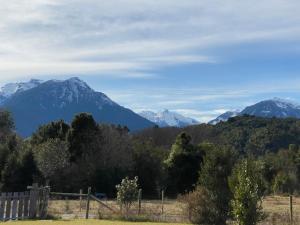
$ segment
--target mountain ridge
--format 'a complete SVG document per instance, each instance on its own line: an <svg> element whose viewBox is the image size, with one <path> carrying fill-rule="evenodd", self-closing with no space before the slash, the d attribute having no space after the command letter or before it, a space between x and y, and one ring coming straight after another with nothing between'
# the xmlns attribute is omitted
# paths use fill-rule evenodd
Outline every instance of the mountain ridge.
<svg viewBox="0 0 300 225"><path fill-rule="evenodd" d="M65 80L52 80L46 81L32 88L15 92L1 103L1 107L12 112L13 118L15 119L16 129L21 136L28 137L41 125L57 120L62 119L70 123L74 116L79 113L86 112L92 114L97 122L126 126L132 131L135 131L155 126L155 124L138 115L131 110L121 106L116 103L103 93L95 91L83 81L75 77Z"/></svg>
<svg viewBox="0 0 300 225"><path fill-rule="evenodd" d="M274 98L272 99L264 100L254 104L246 107L241 111L240 112L236 111L229 111L222 114L215 119L208 123L214 125L220 122L224 122L228 120L230 118L241 115L250 115L259 117L270 118L274 117L279 118L286 118L290 117L295 118L300 118L300 105L292 101L279 98Z"/></svg>

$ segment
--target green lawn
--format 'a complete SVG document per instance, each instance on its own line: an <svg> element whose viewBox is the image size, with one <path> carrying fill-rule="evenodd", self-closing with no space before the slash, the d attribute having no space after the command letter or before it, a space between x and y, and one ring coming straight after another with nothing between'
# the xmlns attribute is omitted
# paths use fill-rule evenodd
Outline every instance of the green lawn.
<svg viewBox="0 0 300 225"><path fill-rule="evenodd" d="M9 222L6 224L19 225L166 225L166 223L157 223L139 222L134 223L132 222L124 222L114 221L94 220L82 220L62 221L54 221L48 220L50 221L23 221L13 222ZM186 224L177 224L180 225L188 225Z"/></svg>

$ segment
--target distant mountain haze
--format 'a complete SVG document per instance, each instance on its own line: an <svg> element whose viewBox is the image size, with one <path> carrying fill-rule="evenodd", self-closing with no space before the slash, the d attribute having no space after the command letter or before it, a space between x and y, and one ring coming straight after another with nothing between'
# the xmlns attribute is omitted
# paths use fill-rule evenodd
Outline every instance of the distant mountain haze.
<svg viewBox="0 0 300 225"><path fill-rule="evenodd" d="M226 122L228 119L239 115L241 113L238 111L230 111L226 112L222 114L215 119L209 122L209 124L214 125L215 125L221 122Z"/></svg>
<svg viewBox="0 0 300 225"><path fill-rule="evenodd" d="M199 124L200 123L196 120L179 114L179 113L168 111L170 110L163 110L165 111L157 112L157 113L150 111L143 111L139 113L141 116L153 122L159 126L162 127L172 126L177 127L184 127L186 126Z"/></svg>
<svg viewBox="0 0 300 225"><path fill-rule="evenodd" d="M155 124L137 114L132 111L117 104L104 94L100 92L95 91L84 82L78 78L72 78L64 81L56 80L51 80L44 82L32 80L27 83L20 83L5 85L0 91L1 107L12 112L15 121L17 133L25 137L29 136L41 125L60 119L70 122L76 114L83 112L91 113L96 121L102 123L106 123L127 126L131 131L135 131L146 128L155 126Z"/></svg>

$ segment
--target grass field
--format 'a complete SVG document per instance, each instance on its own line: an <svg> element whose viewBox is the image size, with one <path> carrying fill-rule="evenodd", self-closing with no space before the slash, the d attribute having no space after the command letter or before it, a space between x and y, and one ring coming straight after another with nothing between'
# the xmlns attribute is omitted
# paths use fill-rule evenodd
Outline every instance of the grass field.
<svg viewBox="0 0 300 225"><path fill-rule="evenodd" d="M143 220L141 221L153 221L179 223L183 223L188 221L187 217L183 211L184 205L176 200L165 200L164 205L164 213L165 214L161 215L162 209L161 201L155 200L143 200L142 202L140 214ZM76 200L51 200L49 204L49 214L58 217L65 219L76 219L85 217L85 201L82 202L82 209L80 212L80 201ZM103 207L96 202L91 200L90 207L90 218L99 219L106 219L115 218L119 216ZM116 202L117 201L104 201L107 205L119 213L120 208ZM134 203L131 209L131 215L138 215L138 204Z"/></svg>
<svg viewBox="0 0 300 225"><path fill-rule="evenodd" d="M289 225L289 198L280 196L271 196L264 199L263 204L264 212L268 215L267 219L258 225ZM189 223L175 223L175 221L180 221L185 219L182 209L182 204L174 200L170 200L165 202L165 213L170 216L163 218L158 215L161 211L161 205L159 201L143 201L142 210L143 215L152 215L151 219L164 219L161 221L166 221L171 222L168 224L185 225ZM166 225L166 223L152 222L154 223L146 222L133 222L113 221L93 219L87 220L74 219L72 216L67 220L32 221L10 222L6 224L17 225ZM50 208L53 213L59 215L81 215L83 216L78 218L84 217L85 210L83 206L82 212L78 212L79 205L79 201L63 200L55 200L50 203ZM293 197L294 211L294 225L300 225L300 197ZM99 218L97 215L97 210L103 211L96 202L92 202L91 207L91 213L94 213L95 217L93 218ZM113 201L107 201L108 205L117 209L117 204ZM136 213L136 205L133 206L134 213ZM157 213L157 217L152 217L156 215ZM69 218L68 217L61 217L63 218Z"/></svg>
<svg viewBox="0 0 300 225"><path fill-rule="evenodd" d="M75 219L84 218L85 214L85 201L81 202L83 206L80 212L79 201L73 200L51 200L49 206L49 210L51 214L63 219L67 219L70 221L46 221L34 222L30 221L26 222L14 222L10 224L31 225L69 225L73 224L84 225L133 225L131 224L140 225L145 225L149 224L154 225L160 225L166 223L152 223L138 222L134 223L126 222L121 222L102 220L98 220L96 219L109 219L111 218L118 219L118 217L114 217L111 212L102 207L97 203L92 200L91 205L90 216L96 220L77 220ZM171 224L185 224L188 220L183 210L184 206L183 204L175 200L166 200L164 207L164 215L161 214L161 201L143 201L141 212L142 219L147 219L142 221L161 221L168 222ZM289 197L277 196L269 196L263 200L263 210L269 216L259 225L282 225L289 224ZM293 197L294 211L294 225L300 224L300 197ZM114 201L106 201L105 203L114 209L119 210L118 204ZM132 208L132 214L137 216L137 203Z"/></svg>
<svg viewBox="0 0 300 225"><path fill-rule="evenodd" d="M74 220L70 221L33 221L13 222L9 222L6 224L17 225L165 225L165 223L146 223L140 222L136 223L126 222L108 221L92 220ZM187 225L185 224L177 224L180 225Z"/></svg>

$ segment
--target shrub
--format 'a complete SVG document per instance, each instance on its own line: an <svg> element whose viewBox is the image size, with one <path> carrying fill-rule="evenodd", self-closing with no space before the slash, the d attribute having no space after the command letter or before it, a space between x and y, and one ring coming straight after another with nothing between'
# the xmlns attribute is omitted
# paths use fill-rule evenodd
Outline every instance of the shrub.
<svg viewBox="0 0 300 225"><path fill-rule="evenodd" d="M130 180L127 176L126 178L122 180L121 184L120 184L116 186L117 192L117 200L121 207L122 209L124 205L126 216L128 218L130 208L134 201L136 201L138 197L138 177L136 177L132 180Z"/></svg>
<svg viewBox="0 0 300 225"><path fill-rule="evenodd" d="M209 197L209 194L206 188L199 186L197 186L196 190L193 191L185 195L180 197L180 199L184 204L185 202L185 212L187 215L191 223L196 224L213 224L213 219L212 221L213 216L212 211L215 207L213 203Z"/></svg>

